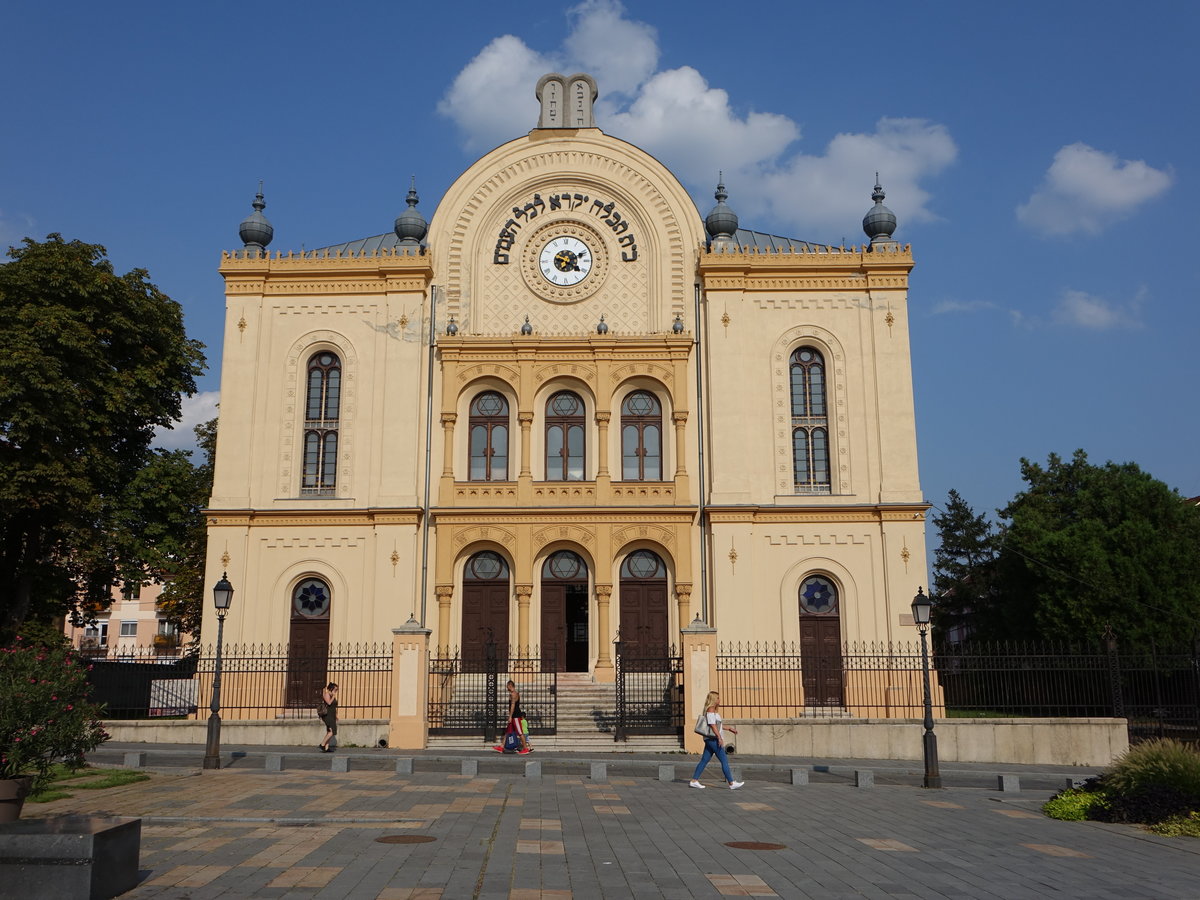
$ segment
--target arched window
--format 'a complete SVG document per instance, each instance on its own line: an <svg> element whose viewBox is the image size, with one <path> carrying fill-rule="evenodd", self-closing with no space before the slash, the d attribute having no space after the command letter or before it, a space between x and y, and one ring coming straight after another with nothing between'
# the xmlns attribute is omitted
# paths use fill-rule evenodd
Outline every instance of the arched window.
<svg viewBox="0 0 1200 900"><path fill-rule="evenodd" d="M794 485L797 493L829 493L831 488L825 367L821 354L813 347L801 347L792 352L790 364Z"/></svg>
<svg viewBox="0 0 1200 900"><path fill-rule="evenodd" d="M314 355L308 362L301 494L331 496L335 492L336 482L341 370L340 361L337 355L327 350Z"/></svg>
<svg viewBox="0 0 1200 900"><path fill-rule="evenodd" d="M508 481L509 406L505 398L495 391L487 391L475 397L470 406L469 435L469 481Z"/></svg>
<svg viewBox="0 0 1200 900"><path fill-rule="evenodd" d="M662 439L661 408L656 396L646 391L636 391L624 399L621 412L622 479L629 481L657 481L662 479Z"/></svg>
<svg viewBox="0 0 1200 900"><path fill-rule="evenodd" d="M563 391L551 395L546 405L546 481L580 481L584 479L585 467L585 407L583 402L575 393Z"/></svg>

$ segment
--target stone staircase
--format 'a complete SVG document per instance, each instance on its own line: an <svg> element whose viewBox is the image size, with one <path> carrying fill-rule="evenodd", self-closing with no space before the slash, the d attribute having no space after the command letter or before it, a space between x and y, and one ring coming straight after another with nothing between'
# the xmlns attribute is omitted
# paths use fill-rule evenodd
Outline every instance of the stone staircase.
<svg viewBox="0 0 1200 900"><path fill-rule="evenodd" d="M596 683L589 673L560 673L557 682L557 734L552 736L534 735L530 742L537 750L550 751L598 753L668 753L681 751L679 739L670 735L631 735L627 741L613 741L616 719L615 684ZM477 749L485 746L479 736L430 736L429 749Z"/></svg>

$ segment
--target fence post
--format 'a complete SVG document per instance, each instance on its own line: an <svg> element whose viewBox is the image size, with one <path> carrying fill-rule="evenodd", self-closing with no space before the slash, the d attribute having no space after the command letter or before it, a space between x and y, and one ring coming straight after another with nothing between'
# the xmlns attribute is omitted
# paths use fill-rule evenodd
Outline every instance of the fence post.
<svg viewBox="0 0 1200 900"><path fill-rule="evenodd" d="M692 725L704 709L704 702L709 691L717 689L717 630L701 621L698 616L681 632L682 642L682 659L684 690L684 709L683 713L684 749L691 754L703 751L703 738L694 732Z"/></svg>
<svg viewBox="0 0 1200 900"><path fill-rule="evenodd" d="M431 632L411 617L402 627L393 629L392 668L392 698L388 742L389 747L396 749L426 749L428 737L428 718L429 639Z"/></svg>
<svg viewBox="0 0 1200 900"><path fill-rule="evenodd" d="M498 684L497 675L498 669L497 646L493 637L489 634L485 647L485 659L486 689L484 719L484 743L493 743L496 739L497 732L496 725L498 713Z"/></svg>
<svg viewBox="0 0 1200 900"><path fill-rule="evenodd" d="M1107 625L1104 634L1108 656L1113 716L1115 718L1124 718L1125 714L1121 681L1121 674L1117 639L1110 625Z"/></svg>

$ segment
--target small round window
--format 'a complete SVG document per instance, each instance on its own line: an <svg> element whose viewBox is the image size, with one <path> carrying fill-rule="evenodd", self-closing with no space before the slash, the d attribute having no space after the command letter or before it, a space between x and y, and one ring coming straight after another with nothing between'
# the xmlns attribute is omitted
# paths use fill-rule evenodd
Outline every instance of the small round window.
<svg viewBox="0 0 1200 900"><path fill-rule="evenodd" d="M294 590L292 600L294 613L305 618L319 618L328 617L331 599L328 587L322 580L314 578L307 578L300 582Z"/></svg>
<svg viewBox="0 0 1200 900"><path fill-rule="evenodd" d="M465 577L472 580L493 580L507 577L508 569L505 560L498 554L492 551L483 551L471 557L467 564Z"/></svg>
<svg viewBox="0 0 1200 900"><path fill-rule="evenodd" d="M822 576L815 575L806 578L800 586L799 595L800 606L803 612L811 614L826 615L838 615L838 595L836 586L828 579Z"/></svg>

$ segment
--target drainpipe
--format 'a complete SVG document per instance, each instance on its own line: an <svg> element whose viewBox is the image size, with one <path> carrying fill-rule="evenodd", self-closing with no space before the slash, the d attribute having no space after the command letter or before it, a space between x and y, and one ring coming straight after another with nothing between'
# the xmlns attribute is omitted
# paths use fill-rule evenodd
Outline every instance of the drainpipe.
<svg viewBox="0 0 1200 900"><path fill-rule="evenodd" d="M425 455L425 477L422 512L422 556L420 602L421 615L419 620L423 627L426 620L427 589L428 579L428 560L430 521L431 448L432 428L434 359L436 344L436 286L430 285L430 306L427 371L427 405Z"/></svg>
<svg viewBox="0 0 1200 900"><path fill-rule="evenodd" d="M701 286L697 283L694 287L694 313L696 365L698 469L698 488L700 541L701 620L711 625L709 602L708 561L710 537L708 533L707 508L707 490L704 415L706 404L706 395L704 390L703 347L701 339ZM682 628L688 623L681 623Z"/></svg>

